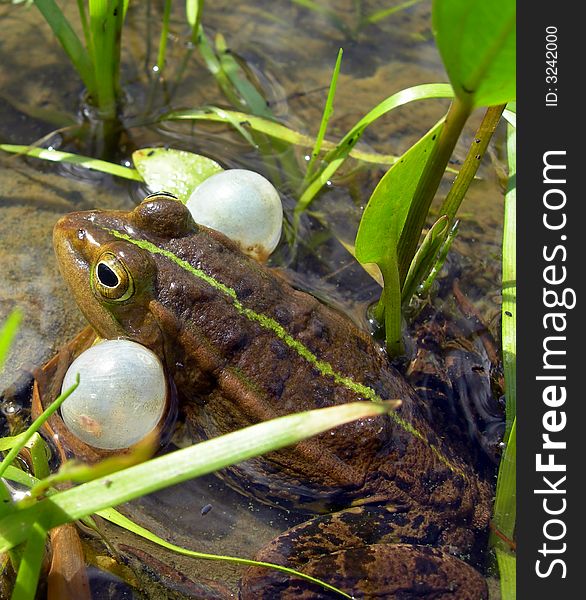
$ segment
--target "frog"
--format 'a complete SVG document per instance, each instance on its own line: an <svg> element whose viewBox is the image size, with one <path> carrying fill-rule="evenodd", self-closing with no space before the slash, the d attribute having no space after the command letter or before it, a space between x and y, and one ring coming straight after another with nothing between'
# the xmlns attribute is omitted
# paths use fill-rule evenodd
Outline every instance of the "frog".
<svg viewBox="0 0 586 600"><path fill-rule="evenodd" d="M389 414L355 421L292 446L224 469L218 474L232 489L264 503L301 512L305 520L276 538L256 554L256 560L283 565L322 579L357 598L392 598L487 599L486 581L469 561L485 543L493 494L489 482L437 432L422 399L390 362L384 348L349 317L307 293L291 286L279 272L243 254L237 244L221 233L196 223L186 206L168 193L150 194L131 211L95 210L65 214L54 227L54 246L59 268L70 292L96 334L107 339L126 338L146 346L159 356L175 389L192 441L199 442L286 414L361 400L376 402L400 399L400 407ZM339 598L317 584L262 567L252 567L241 577L240 598Z"/></svg>

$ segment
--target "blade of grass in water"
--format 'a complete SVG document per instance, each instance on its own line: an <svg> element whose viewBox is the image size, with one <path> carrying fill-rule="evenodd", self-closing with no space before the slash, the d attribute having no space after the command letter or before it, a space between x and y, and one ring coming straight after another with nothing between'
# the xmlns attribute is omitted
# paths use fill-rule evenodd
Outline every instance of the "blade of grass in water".
<svg viewBox="0 0 586 600"><path fill-rule="evenodd" d="M20 145L4 144L0 144L0 149L7 152L21 154L55 162L63 162L71 164L75 164L85 168L136 181L143 182L143 180L139 173L134 169L85 156L59 151Z"/></svg>
<svg viewBox="0 0 586 600"><path fill-rule="evenodd" d="M28 507L14 511L0 519L0 552L6 551L25 540L33 523L38 522L47 530L59 525L77 520L103 509L108 508L189 479L210 473L230 465L294 443L353 420L384 414L396 408L401 402L393 401L380 404L372 402L358 402L290 415L262 423L158 457L146 462L64 491L60 491Z"/></svg>
<svg viewBox="0 0 586 600"><path fill-rule="evenodd" d="M333 112L333 105L336 89L338 76L340 70L343 53L343 49L340 47L337 57L332 76L328 93L321 120L319 129L303 181L303 187L307 186L307 182L313 175L315 162L319 156L329 120Z"/></svg>
<svg viewBox="0 0 586 600"><path fill-rule="evenodd" d="M509 170L509 182L505 200L505 221L503 239L503 267L502 336L503 358L506 389L506 409L507 425L504 439L506 444L499 468L494 508L493 527L500 535L509 540L513 540L516 520L516 377L516 198L516 130L509 124L508 131L507 147ZM496 552L500 575L502 600L515 600L516 594L515 555L494 532L491 536L491 543Z"/></svg>
<svg viewBox="0 0 586 600"><path fill-rule="evenodd" d="M504 372L506 384L506 406L507 424L505 436L506 441L516 414L516 129L509 124L508 131L507 149L509 168L508 188L505 197L505 216L503 240L503 271L502 275L503 287L502 312L502 337Z"/></svg>
<svg viewBox="0 0 586 600"><path fill-rule="evenodd" d="M167 42L169 31L169 23L171 7L171 0L165 0L163 18L162 26L159 44L159 49L157 58L156 69L159 76L161 76L165 67Z"/></svg>
<svg viewBox="0 0 586 600"><path fill-rule="evenodd" d="M174 111L162 115L158 121L163 122L169 120L198 120L229 123L234 125L238 123L241 127L247 127L257 132L265 134L288 143L304 147L313 147L315 143L315 138L301 133L277 122L238 111L208 107L209 108ZM392 164L397 160L397 156L366 152L352 147L350 154L353 158L376 164ZM336 147L335 143L325 139L322 144L322 148L330 150Z"/></svg>
<svg viewBox="0 0 586 600"><path fill-rule="evenodd" d="M171 543L159 537L148 530L138 525L114 509L106 509L97 513L101 517L167 549L183 555L198 559L220 561L249 566L254 566L265 567L277 570L291 576L298 577L317 584L342 596L348 598L352 597L327 583L289 568L276 564L256 561L232 556L210 554L190 550Z"/></svg>

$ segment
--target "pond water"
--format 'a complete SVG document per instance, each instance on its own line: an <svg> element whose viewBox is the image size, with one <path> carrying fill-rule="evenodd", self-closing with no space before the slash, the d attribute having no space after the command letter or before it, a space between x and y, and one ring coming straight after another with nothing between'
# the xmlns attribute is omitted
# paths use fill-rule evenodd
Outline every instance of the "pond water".
<svg viewBox="0 0 586 600"><path fill-rule="evenodd" d="M337 141L373 106L400 89L422 83L448 81L433 41L430 25L430 2L421 1L373 23L366 19L387 6L387 2L342 0L320 1L321 13L293 1L215 1L206 4L202 23L210 40L222 35L231 52L267 100L267 107L280 122L311 136L317 132L338 48L345 49L332 116L326 138ZM0 322L18 305L26 316L0 379L4 419L13 424L27 417L26 392L31 370L43 364L85 325L57 270L51 243L52 226L63 213L94 208L131 208L147 193L144 186L85 170L0 152ZM289 222L300 182L290 175L303 173L309 148L275 146L258 151L229 125L180 122L155 123L155 117L170 110L211 105L231 108L198 52L189 52L189 33L181 3L174 3L168 42L167 64L161 81L153 71L162 19L162 2L131 2L123 32L122 83L126 97L124 120L127 127L116 159L126 161L135 148L164 145L209 156L227 168L248 168L265 174L280 190ZM72 125L78 121L82 84L35 7L1 3L0 143L34 144L86 154L93 148L72 137ZM387 166L350 159L311 206L312 215L304 217L296 253L284 241L270 262L284 269L294 284L345 310L361 325L367 327L366 309L378 296L380 288L356 263L340 242L353 243L361 211ZM250 557L264 543L300 519L294 515L247 501L211 476L134 502L126 512L170 542L201 551ZM499 129L462 207L460 231L447 264L444 289L457 277L462 291L474 307L477 316L498 340L504 160L504 132ZM159 550L104 523L105 535L132 566L151 560L150 569L137 569L144 581L157 574L158 583L144 592L149 597L199 597L187 581L172 575L177 570L196 581L201 578L223 581L233 590L241 568L192 560ZM436 100L412 103L387 115L365 130L360 149L399 156L446 112L447 103ZM482 115L474 114L454 152L454 168L464 159ZM94 566L107 566L107 551L100 541L87 536ZM76 23L76 2L67 2L66 13ZM445 194L453 175L447 175L439 194ZM118 588L110 597L122 597L130 591ZM168 573L156 560L172 566ZM443 300L452 302L451 292Z"/></svg>

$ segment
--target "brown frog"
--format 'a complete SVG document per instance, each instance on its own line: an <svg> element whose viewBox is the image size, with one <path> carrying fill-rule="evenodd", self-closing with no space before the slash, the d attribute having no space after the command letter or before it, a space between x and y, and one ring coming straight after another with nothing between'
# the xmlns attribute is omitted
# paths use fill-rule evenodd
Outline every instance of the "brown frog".
<svg viewBox="0 0 586 600"><path fill-rule="evenodd" d="M217 436L280 415L358 400L401 399L401 408L389 416L360 420L291 447L226 469L221 475L234 488L261 501L308 512L308 520L280 536L259 553L257 559L283 564L322 578L358 598L393 598L482 599L487 595L484 577L455 555L469 555L484 536L490 516L490 488L429 424L423 403L398 372L391 367L381 347L343 315L305 293L296 290L269 269L244 255L226 236L195 223L186 207L168 194L154 194L130 212L92 211L64 216L55 227L54 242L60 268L81 310L101 338L131 338L158 353L177 389L183 411L196 441ZM240 592L243 598L315 598L331 596L319 586L266 569L252 568L244 576Z"/></svg>

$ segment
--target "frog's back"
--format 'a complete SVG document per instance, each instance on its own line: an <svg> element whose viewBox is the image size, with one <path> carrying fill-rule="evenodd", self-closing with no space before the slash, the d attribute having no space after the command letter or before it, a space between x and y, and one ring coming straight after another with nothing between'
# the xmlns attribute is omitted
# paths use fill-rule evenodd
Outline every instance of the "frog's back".
<svg viewBox="0 0 586 600"><path fill-rule="evenodd" d="M354 422L296 446L295 450L272 453L269 460L257 459L235 468L227 475L234 485L252 480L259 496L268 501L302 503L313 509L318 505L347 504L366 495L408 505L430 505L454 513L471 513L486 495L469 468L442 442L424 417L425 411L418 396L395 369L391 367L384 352L367 333L358 329L348 318L310 296L295 289L261 265L243 255L223 235L203 229L199 234L168 242L168 250L212 279L204 280L183 269L172 282L161 278L159 299L182 309L184 328L177 337L182 346L181 354L190 357L197 369L207 369L208 378L175 375L190 402L188 410L191 424L203 439L286 414L359 400L401 399L402 405L395 415ZM201 389L193 389L192 382L207 381ZM185 297L192 299L188 305L180 305Z"/></svg>

